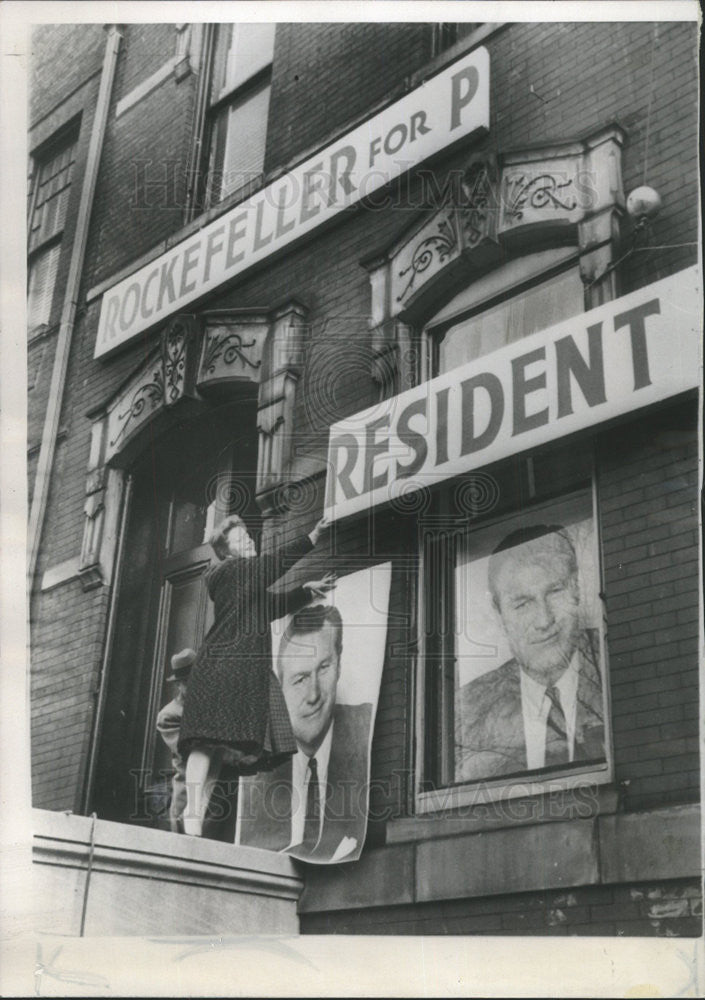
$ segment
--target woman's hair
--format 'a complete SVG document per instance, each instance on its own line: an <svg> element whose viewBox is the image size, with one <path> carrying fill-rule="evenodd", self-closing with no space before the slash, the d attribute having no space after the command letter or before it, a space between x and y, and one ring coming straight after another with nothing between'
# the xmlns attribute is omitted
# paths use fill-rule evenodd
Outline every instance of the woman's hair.
<svg viewBox="0 0 705 1000"><path fill-rule="evenodd" d="M227 517L215 528L209 539L209 543L220 560L224 560L231 555L228 543L228 536L231 529L237 525L241 525L247 531L245 523L239 515L235 514Z"/></svg>

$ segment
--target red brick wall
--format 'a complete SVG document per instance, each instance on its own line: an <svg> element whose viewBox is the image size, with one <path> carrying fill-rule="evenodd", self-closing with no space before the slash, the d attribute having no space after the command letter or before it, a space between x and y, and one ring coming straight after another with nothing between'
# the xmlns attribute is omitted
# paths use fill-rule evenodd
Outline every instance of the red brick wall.
<svg viewBox="0 0 705 1000"><path fill-rule="evenodd" d="M30 624L32 640L30 678L33 804L43 808L79 809L94 709L108 602L107 587L84 593L78 581L73 580L44 593L33 595L30 608ZM85 477L70 474L78 466L73 439L61 439L58 445L38 573L38 580L46 567L78 554L80 543L76 526L83 527L81 514ZM66 505L74 511L74 524L63 517Z"/></svg>
<svg viewBox="0 0 705 1000"><path fill-rule="evenodd" d="M697 660L699 617L697 502L697 442L694 432L696 417L694 404L654 413L605 436L599 442L599 495L603 549L616 778L621 787L626 809L644 808L660 803L699 799L699 709Z"/></svg>
<svg viewBox="0 0 705 1000"><path fill-rule="evenodd" d="M603 533L610 633L617 774L628 806L687 800L696 794L695 712L697 680L695 606L697 567L694 557L695 447L680 435L692 433L693 423L680 425L668 447L657 445L660 414L618 436L611 434L600 460L600 487L606 506ZM623 165L626 191L642 181L648 135L647 182L660 189L665 204L653 227L654 246L690 243L696 238L695 189L695 25L660 25L652 62L653 25L647 24L513 25L488 39L492 65L492 130L484 146L502 151L582 135L613 119L628 129ZM295 294L309 306L306 367L296 405L296 476L321 467L329 422L375 401L377 389L368 376L370 283L359 259L394 240L419 213L419 200L410 207L353 211L310 242L263 266L209 302L207 308L272 306ZM424 63L431 37L418 26L284 25L277 35L267 167L285 163L385 96ZM82 285L84 291L180 228L183 192L181 181L172 204L155 188L141 207L135 193L135 168L145 163L147 180L163 179L166 162L185 165L189 149L195 76L178 84L171 78L121 118L110 116ZM75 581L34 599L33 682L37 712L34 731L36 805L74 808L90 720L91 684L95 679L105 621L105 590L84 593ZM80 308L62 422L68 433L57 460L38 571L77 555L81 544L83 494L89 439L88 411L106 401L155 341L154 333L139 338L125 351L109 361L92 361L100 300ZM373 780L387 781L409 766L411 673L406 626L398 625L385 669L373 750ZM115 96L121 96L173 54L171 30L129 25L120 56ZM635 254L623 268L626 289L655 280L696 260L694 246ZM404 788L390 784L376 789L374 805L404 812ZM75 702L54 711L55 691L45 685L64 668ZM407 611L403 558L396 556L394 607ZM403 548L406 543L393 518L378 533ZM369 556L366 540L340 539L344 552ZM437 168L438 183L468 155L462 150ZM53 741L65 739L57 781ZM310 527L313 511L291 517ZM41 427L35 414L32 434Z"/></svg>
<svg viewBox="0 0 705 1000"><path fill-rule="evenodd" d="M574 935L637 936L699 936L702 931L702 902L698 880L675 880L626 886L600 886L537 894L529 893L442 902L300 915L301 932L313 934L433 935L449 934L570 936Z"/></svg>
<svg viewBox="0 0 705 1000"><path fill-rule="evenodd" d="M83 293L153 247L181 227L185 201L187 164L192 138L192 112L197 78L192 73L178 83L172 73L154 90L118 117L110 114L102 156L82 285ZM114 93L114 104L175 55L176 33L173 26L127 25L117 66Z"/></svg>
<svg viewBox="0 0 705 1000"><path fill-rule="evenodd" d="M394 92L431 55L431 27L427 24L284 24L276 29L269 125L265 170L272 170L299 156L311 146L320 144L330 132L344 130L347 123L369 112L377 102L388 101Z"/></svg>
<svg viewBox="0 0 705 1000"><path fill-rule="evenodd" d="M124 58L121 59L115 82L115 101L125 98L135 88L142 84L176 54L177 30L174 24L158 24L154 23L142 24L131 23L124 26L123 31Z"/></svg>
<svg viewBox="0 0 705 1000"><path fill-rule="evenodd" d="M29 118L30 128L35 127L44 116L51 114L57 106L85 82L88 76L100 73L105 50L106 34L101 24L87 24L79 25L38 25L31 30L30 45L32 65L29 98Z"/></svg>
<svg viewBox="0 0 705 1000"><path fill-rule="evenodd" d="M32 81L30 89L31 101L41 101L42 115L29 133L30 150L39 149L69 122L77 124L75 158L67 216L62 236L60 257L49 320L44 336L33 341L28 347L28 447L32 448L40 442L46 410L60 318L64 302L64 293L69 272L79 204L97 95L106 36L102 29L97 37L92 26L82 26L88 29L88 37L84 37L83 30L73 28L67 35L67 26L61 26L57 43L58 59L61 64L75 48L75 59L66 78L57 81L53 90L47 88L41 72ZM35 29L42 42L38 49L43 53L49 47L49 38L45 36L44 29ZM97 57L87 42L92 39L92 46L99 46ZM67 89L67 80L74 89Z"/></svg>

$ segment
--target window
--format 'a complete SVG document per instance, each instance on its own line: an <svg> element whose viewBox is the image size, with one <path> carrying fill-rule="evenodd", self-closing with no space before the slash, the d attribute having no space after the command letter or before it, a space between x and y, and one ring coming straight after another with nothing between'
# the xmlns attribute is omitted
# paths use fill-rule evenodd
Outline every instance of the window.
<svg viewBox="0 0 705 1000"><path fill-rule="evenodd" d="M535 254L509 262L463 291L436 316L429 328L434 361L434 374L450 370L579 313L584 310L584 288L575 261L574 250L553 250Z"/></svg>
<svg viewBox="0 0 705 1000"><path fill-rule="evenodd" d="M418 808L423 812L508 796L533 794L559 783L561 787L609 780L609 740L598 534L593 485L593 459L591 443L558 443L457 478L436 492L429 515L421 523L423 618L423 731ZM546 251L507 263L465 289L438 312L427 328L434 360L434 374L457 367L583 311L583 290L572 250Z"/></svg>
<svg viewBox="0 0 705 1000"><path fill-rule="evenodd" d="M487 354L516 340L552 325L579 312L582 308L583 286L577 269L572 268L545 280L540 284L526 289L452 325L447 329L439 345L439 367L443 372Z"/></svg>
<svg viewBox="0 0 705 1000"><path fill-rule="evenodd" d="M270 90L275 24L222 24L215 26L212 38L212 60L208 89L206 118L207 154L205 162L206 182L203 197L204 207L215 204L260 175L263 171Z"/></svg>
<svg viewBox="0 0 705 1000"><path fill-rule="evenodd" d="M458 23L445 22L441 22L432 25L432 57L438 55L442 52L451 47L463 37L471 33L480 26L481 23L462 22Z"/></svg>
<svg viewBox="0 0 705 1000"><path fill-rule="evenodd" d="M75 160L75 135L68 140L64 139L60 144L55 143L42 155L34 158L30 190L28 249L28 328L30 332L49 322L58 269L62 236L65 223Z"/></svg>

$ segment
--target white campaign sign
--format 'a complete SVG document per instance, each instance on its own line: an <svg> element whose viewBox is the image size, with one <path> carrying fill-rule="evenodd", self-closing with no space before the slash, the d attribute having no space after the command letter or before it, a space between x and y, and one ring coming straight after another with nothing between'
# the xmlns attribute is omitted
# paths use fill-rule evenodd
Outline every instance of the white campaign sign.
<svg viewBox="0 0 705 1000"><path fill-rule="evenodd" d="M489 127L489 53L482 47L459 60L272 183L105 292L102 303L95 357L104 355L319 226L441 150Z"/></svg>
<svg viewBox="0 0 705 1000"><path fill-rule="evenodd" d="M513 343L334 424L330 429L325 509L330 519L341 518L419 489L690 390L700 385L700 359L702 284L699 267L693 267Z"/></svg>

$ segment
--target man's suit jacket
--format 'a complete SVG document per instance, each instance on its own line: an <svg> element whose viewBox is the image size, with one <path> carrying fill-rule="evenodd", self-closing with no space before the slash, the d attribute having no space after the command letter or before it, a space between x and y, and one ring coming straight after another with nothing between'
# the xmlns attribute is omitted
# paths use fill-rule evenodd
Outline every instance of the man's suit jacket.
<svg viewBox="0 0 705 1000"><path fill-rule="evenodd" d="M289 852L292 856L321 863L334 860L354 860L360 853L365 835L367 820L369 741L373 705L366 703L358 705L335 705L332 736L326 783L326 798L321 838L313 852L292 848ZM239 796L237 841L242 845L277 851L287 850L291 840L292 761L288 761L273 770L241 778Z"/></svg>
<svg viewBox="0 0 705 1000"><path fill-rule="evenodd" d="M512 658L500 667L466 684L460 689L455 715L456 763L456 781L466 781L524 772L528 768L524 730L519 663ZM599 646L596 631L589 629L580 634L578 646L579 678L578 682L574 752L574 762L604 759L605 753L602 681L599 666Z"/></svg>

